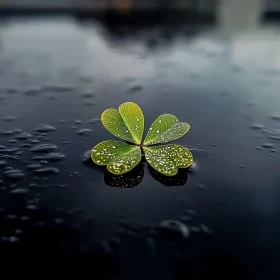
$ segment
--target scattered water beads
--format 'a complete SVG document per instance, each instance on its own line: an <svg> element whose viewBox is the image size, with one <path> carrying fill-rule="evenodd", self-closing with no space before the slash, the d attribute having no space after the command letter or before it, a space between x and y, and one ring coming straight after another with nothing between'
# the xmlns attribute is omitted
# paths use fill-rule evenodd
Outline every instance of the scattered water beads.
<svg viewBox="0 0 280 280"><path fill-rule="evenodd" d="M167 176L171 176L175 175L178 171L177 167L182 168L186 168L191 166L193 162L193 158L191 152L187 149L182 146L171 144L170 145L160 146L148 148L145 149L145 157L149 164L153 167L159 172Z"/></svg>
<svg viewBox="0 0 280 280"><path fill-rule="evenodd" d="M111 173L116 174L123 174L131 170L140 162L141 158L141 153L140 148L135 147L130 153L125 154L120 158L108 164L107 168Z"/></svg>
<svg viewBox="0 0 280 280"><path fill-rule="evenodd" d="M139 147L135 146L129 145L125 143L114 141L105 141L95 146L91 153L92 159L99 165L108 165L108 170L115 174L119 174L130 170L136 166L139 162L141 158L141 151ZM123 172L119 172L120 169Z"/></svg>

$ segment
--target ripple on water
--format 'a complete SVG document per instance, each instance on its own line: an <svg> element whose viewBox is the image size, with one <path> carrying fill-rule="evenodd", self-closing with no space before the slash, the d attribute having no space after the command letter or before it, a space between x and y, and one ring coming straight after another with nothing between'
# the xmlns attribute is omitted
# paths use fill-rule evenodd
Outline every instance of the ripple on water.
<svg viewBox="0 0 280 280"><path fill-rule="evenodd" d="M40 152L44 153L49 152L56 150L57 150L57 146L56 146L52 144L41 144L37 145L29 150L32 152L38 152L38 153Z"/></svg>
<svg viewBox="0 0 280 280"><path fill-rule="evenodd" d="M177 240L184 239L190 236L190 232L187 226L181 222L174 220L166 220L161 222L160 223L158 227L161 234L162 232L162 234L170 239Z"/></svg>
<svg viewBox="0 0 280 280"><path fill-rule="evenodd" d="M15 169L10 169L12 170L8 170L4 172L4 175L10 179L16 179L14 180L20 179L26 176L25 175L22 171L23 170Z"/></svg>
<svg viewBox="0 0 280 280"><path fill-rule="evenodd" d="M91 134L92 132L92 130L88 128L83 128L85 129L81 129L77 131L77 134L81 136L87 136Z"/></svg>
<svg viewBox="0 0 280 280"><path fill-rule="evenodd" d="M54 129L56 128L52 126L47 124L40 124L39 126L34 129L34 131L39 132L48 132L56 130Z"/></svg>

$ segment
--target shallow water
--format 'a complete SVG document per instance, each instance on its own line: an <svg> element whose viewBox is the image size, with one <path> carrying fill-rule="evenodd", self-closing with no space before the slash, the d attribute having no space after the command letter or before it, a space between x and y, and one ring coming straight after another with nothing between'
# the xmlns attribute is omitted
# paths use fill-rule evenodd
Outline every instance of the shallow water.
<svg viewBox="0 0 280 280"><path fill-rule="evenodd" d="M114 28L92 21L81 24L70 18L41 18L7 19L3 22L0 35L0 128L0 230L2 253L7 260L22 261L21 256L28 256L35 264L35 257L47 258L53 267L72 272L69 264L76 263L75 269L105 274L111 272L115 279L140 279L150 277L169 279L244 279L275 279L280 241L279 216L280 212L279 163L280 96L279 39L277 26L264 26L250 31L242 30L228 32L211 26L156 27L151 28L124 26ZM130 174L121 178L111 175L87 160L87 151L103 140L115 139L100 123L100 115L106 108L116 108L126 100L140 104L145 116L145 132L158 114L171 113L190 124L191 128L187 135L176 141L192 150L196 163L189 172L181 172L174 178L168 180L157 174L143 162ZM36 265L40 265L40 258L36 258ZM97 265L93 270L91 260Z"/></svg>

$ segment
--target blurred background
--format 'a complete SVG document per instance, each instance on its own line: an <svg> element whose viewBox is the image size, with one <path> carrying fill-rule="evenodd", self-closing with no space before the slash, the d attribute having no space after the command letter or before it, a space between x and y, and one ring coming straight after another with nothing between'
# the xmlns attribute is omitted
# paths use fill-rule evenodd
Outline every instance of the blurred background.
<svg viewBox="0 0 280 280"><path fill-rule="evenodd" d="M38 275L34 270L68 273L87 274L98 279L237 280L279 280L280 238L280 191L279 187L280 149L280 24L280 0L0 0L0 263L9 273L16 272ZM191 131L177 142L193 151L195 163L189 172L184 170L174 178L168 179L153 171L144 160L129 176L120 178L93 164L89 157L90 150L99 142L113 138L100 123L100 115L107 108L116 108L129 100L140 105L145 115L145 130L159 114L170 113L191 124Z"/></svg>

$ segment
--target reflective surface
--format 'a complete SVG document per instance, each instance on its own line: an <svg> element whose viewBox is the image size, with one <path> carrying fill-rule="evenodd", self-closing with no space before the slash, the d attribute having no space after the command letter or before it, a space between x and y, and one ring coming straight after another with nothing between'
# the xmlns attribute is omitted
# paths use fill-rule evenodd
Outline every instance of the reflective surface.
<svg viewBox="0 0 280 280"><path fill-rule="evenodd" d="M110 279L276 279L280 230L278 225L280 209L279 176L280 103L279 29L277 25L257 25L249 29L218 26L171 24L112 24L90 21L80 23L67 18L36 18L4 19L1 25L0 68L0 116L1 120L0 147L0 216L1 254L5 263L14 267L26 263L24 270L29 271L29 265L43 268L48 263L47 270L68 272L89 273L93 276L101 274ZM100 123L100 115L106 108L116 108L124 101L137 102L144 111L146 130L157 116L164 113L171 113L192 126L188 134L176 142L191 148L196 163L188 173L182 172L173 180L166 180L151 170L144 161L126 179L113 176L87 160L88 150L101 141L113 138Z"/></svg>

